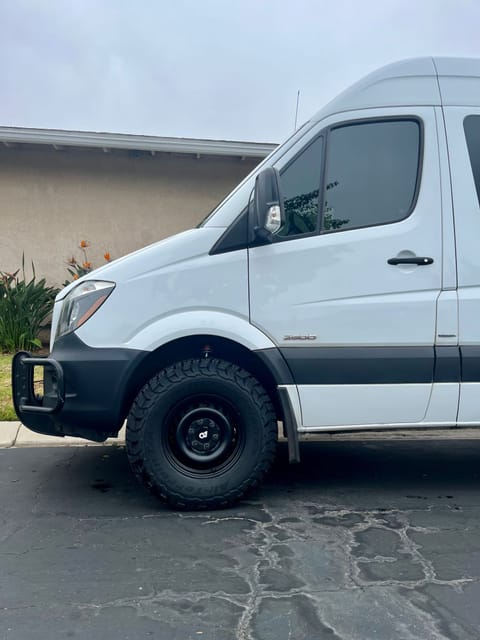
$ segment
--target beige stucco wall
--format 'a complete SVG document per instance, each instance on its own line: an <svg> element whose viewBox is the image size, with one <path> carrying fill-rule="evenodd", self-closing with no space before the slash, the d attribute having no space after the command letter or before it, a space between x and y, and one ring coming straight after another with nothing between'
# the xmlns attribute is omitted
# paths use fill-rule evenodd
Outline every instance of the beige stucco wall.
<svg viewBox="0 0 480 640"><path fill-rule="evenodd" d="M28 265L33 260L39 277L46 277L49 283L60 284L67 276L65 260L73 254L79 261L82 256L77 244L83 239L90 241L88 257L96 267L103 263L103 253L108 249L113 257L118 257L167 236L196 225L260 160L203 156L198 159L192 156L121 151L106 153L101 150L71 149L56 150L48 146L19 147L0 148L0 270L11 271L19 267L23 251Z"/></svg>

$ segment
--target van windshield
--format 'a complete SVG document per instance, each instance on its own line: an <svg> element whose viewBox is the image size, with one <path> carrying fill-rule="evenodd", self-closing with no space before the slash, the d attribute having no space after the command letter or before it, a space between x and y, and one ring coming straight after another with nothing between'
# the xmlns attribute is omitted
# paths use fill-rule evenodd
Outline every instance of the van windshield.
<svg viewBox="0 0 480 640"><path fill-rule="evenodd" d="M271 166L281 158L305 133L314 123L307 121L282 144L278 147L261 162L252 172L209 213L196 227L199 228L207 225L223 227L228 225L245 207L254 185L254 180L259 171L264 165ZM215 222L212 221L215 216Z"/></svg>

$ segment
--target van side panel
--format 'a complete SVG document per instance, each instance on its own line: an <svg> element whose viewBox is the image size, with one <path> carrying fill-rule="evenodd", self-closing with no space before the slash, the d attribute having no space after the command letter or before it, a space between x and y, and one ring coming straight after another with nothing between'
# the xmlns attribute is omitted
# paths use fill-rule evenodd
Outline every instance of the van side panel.
<svg viewBox="0 0 480 640"><path fill-rule="evenodd" d="M462 360L462 375L458 416L458 425L480 425L480 249L480 205L466 139L465 119L472 115L478 117L478 125L480 133L480 107L445 107L444 112L450 161L457 255L457 266L459 313L459 343Z"/></svg>

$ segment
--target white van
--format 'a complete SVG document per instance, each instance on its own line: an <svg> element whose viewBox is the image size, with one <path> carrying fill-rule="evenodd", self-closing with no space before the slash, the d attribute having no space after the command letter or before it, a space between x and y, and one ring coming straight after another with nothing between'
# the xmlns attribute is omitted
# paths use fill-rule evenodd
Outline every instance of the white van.
<svg viewBox="0 0 480 640"><path fill-rule="evenodd" d="M50 357L44 359L18 353L13 365L13 391L18 418L32 430L45 434L78 436L99 441L116 434L127 417L127 452L134 471L149 489L176 508L214 508L232 503L260 481L274 460L278 421L282 421L291 461L299 461L300 434L325 431L445 428L480 426L480 59L422 58L392 64L364 78L320 111L248 176L197 228L174 236L105 266L63 289L54 306ZM44 366L44 394L38 399L33 390L33 369Z"/></svg>

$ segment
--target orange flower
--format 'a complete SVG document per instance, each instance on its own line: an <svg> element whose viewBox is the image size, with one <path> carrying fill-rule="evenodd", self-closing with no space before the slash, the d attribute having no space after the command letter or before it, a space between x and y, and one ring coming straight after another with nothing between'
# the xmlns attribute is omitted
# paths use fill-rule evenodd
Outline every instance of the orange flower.
<svg viewBox="0 0 480 640"><path fill-rule="evenodd" d="M68 264L74 266L77 262L74 256L72 255L67 261Z"/></svg>
<svg viewBox="0 0 480 640"><path fill-rule="evenodd" d="M82 265L84 269L91 269L91 263L92 262L87 261L83 262L83 265Z"/></svg>
<svg viewBox="0 0 480 640"><path fill-rule="evenodd" d="M79 246L82 249L84 249L88 247L89 246L89 242L85 240L81 240Z"/></svg>
<svg viewBox="0 0 480 640"><path fill-rule="evenodd" d="M110 262L111 260L111 256L109 252L110 251L107 251L105 252L103 258L104 256L105 261Z"/></svg>
<svg viewBox="0 0 480 640"><path fill-rule="evenodd" d="M79 279L79 275L77 274L73 274L73 280L77 280Z"/></svg>

